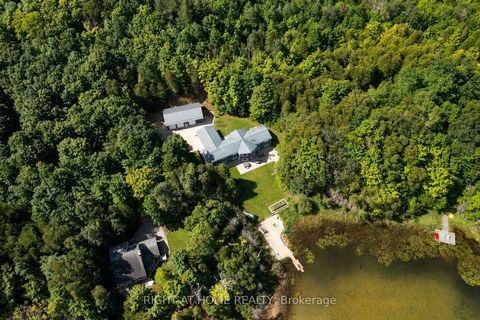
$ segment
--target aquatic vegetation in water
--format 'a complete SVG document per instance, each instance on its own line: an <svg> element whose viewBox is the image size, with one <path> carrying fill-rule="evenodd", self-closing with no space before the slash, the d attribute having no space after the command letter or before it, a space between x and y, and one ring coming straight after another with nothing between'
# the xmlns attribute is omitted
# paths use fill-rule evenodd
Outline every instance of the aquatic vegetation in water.
<svg viewBox="0 0 480 320"><path fill-rule="evenodd" d="M456 246L448 246L434 241L430 231L422 227L395 223L363 223L316 216L311 216L303 220L295 227L295 231L290 234L289 238L297 252L304 252L307 263L311 258L311 254L304 249L310 247L314 244L321 249L329 247L337 247L353 249L359 255L366 253L376 257L379 263L385 266L389 266L395 261L408 261L426 258L435 258L440 257L448 261L452 261L456 263L459 274L466 283L472 286L480 286L480 245L474 240L469 238L460 230L455 230L458 240Z"/></svg>

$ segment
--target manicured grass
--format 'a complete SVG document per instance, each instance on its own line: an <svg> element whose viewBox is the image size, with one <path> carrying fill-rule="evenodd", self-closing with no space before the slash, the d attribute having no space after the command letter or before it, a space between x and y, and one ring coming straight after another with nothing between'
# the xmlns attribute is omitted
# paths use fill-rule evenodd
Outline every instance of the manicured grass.
<svg viewBox="0 0 480 320"><path fill-rule="evenodd" d="M182 249L186 248L188 239L188 232L183 229L179 229L174 231L169 231L167 234L167 238L168 244L170 248L170 254L181 249Z"/></svg>
<svg viewBox="0 0 480 320"><path fill-rule="evenodd" d="M275 163L270 163L245 174L240 175L237 169L234 166L231 170L232 177L236 179L239 187L240 196L239 197L239 204L243 205L245 210L258 216L262 220L272 215L268 209L269 205L286 197L279 187L275 177L273 174Z"/></svg>
<svg viewBox="0 0 480 320"><path fill-rule="evenodd" d="M223 115L215 119L214 124L215 128L221 132L225 136L232 132L234 130L241 128L249 128L254 127L260 124L248 118L240 118L228 115Z"/></svg>
<svg viewBox="0 0 480 320"><path fill-rule="evenodd" d="M244 209L256 215L261 219L267 218L271 214L268 209L268 206L285 197L284 193L280 189L274 175L273 176L275 163L270 163L247 173L241 176L235 167L231 169L231 174L237 181L239 188L240 195L238 201L240 205L243 205ZM252 128L261 124L248 118L241 118L228 115L223 115L215 118L214 123L215 128L220 131L224 137L233 131L240 128ZM282 141L282 134L274 129L268 128L273 138L272 145L275 146Z"/></svg>

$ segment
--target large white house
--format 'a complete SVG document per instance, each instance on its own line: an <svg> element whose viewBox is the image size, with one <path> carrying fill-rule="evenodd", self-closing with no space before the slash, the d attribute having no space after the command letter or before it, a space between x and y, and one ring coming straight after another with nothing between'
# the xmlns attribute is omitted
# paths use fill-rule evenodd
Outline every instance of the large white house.
<svg viewBox="0 0 480 320"><path fill-rule="evenodd" d="M205 160L210 163L224 162L227 163L236 160L245 161L253 159L259 150L271 146L272 137L266 127L262 125L249 129L243 128L234 130L223 139L220 136L213 126L206 126L202 127L197 131L197 135L203 147L202 153Z"/></svg>

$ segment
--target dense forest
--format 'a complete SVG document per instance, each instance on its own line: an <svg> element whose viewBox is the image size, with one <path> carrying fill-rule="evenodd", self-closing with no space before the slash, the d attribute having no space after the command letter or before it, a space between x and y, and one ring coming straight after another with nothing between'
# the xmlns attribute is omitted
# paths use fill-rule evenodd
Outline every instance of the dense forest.
<svg viewBox="0 0 480 320"><path fill-rule="evenodd" d="M254 318L259 311L247 305L184 303L146 305L141 297L151 290L136 286L124 301L112 293L112 281L108 263L108 246L127 240L142 215L151 216L155 222L174 229L182 225L194 239L185 249L175 253L157 276L162 284L155 292L172 300L203 287L221 301L231 294L259 295L271 293L276 265L265 250L256 228L242 217L234 203L237 189L225 166L204 165L175 134L163 143L156 128L148 119L148 113L165 105L173 96L206 94L216 112L255 119L283 131L288 144L280 145L281 158L278 171L283 188L328 206L341 205L364 212L371 219L404 219L432 212L460 212L476 222L480 217L480 4L474 0L447 1L433 0L349 0L343 1L313 0L32 0L14 1L0 0L0 233L0 314L16 319L73 318L95 319L123 317L127 319L200 319L210 314L219 319Z"/></svg>

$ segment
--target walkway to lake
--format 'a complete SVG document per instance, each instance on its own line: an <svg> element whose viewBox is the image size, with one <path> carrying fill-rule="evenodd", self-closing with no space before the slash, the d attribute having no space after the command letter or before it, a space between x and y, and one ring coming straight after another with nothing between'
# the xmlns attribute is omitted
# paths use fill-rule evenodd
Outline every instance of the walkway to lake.
<svg viewBox="0 0 480 320"><path fill-rule="evenodd" d="M282 220L278 215L274 215L262 221L260 225L260 229L271 248L277 260L282 260L286 258L290 258L297 270L303 272L304 270L299 260L295 258L291 250L287 246L284 242L282 238L282 234L284 231L284 225Z"/></svg>

